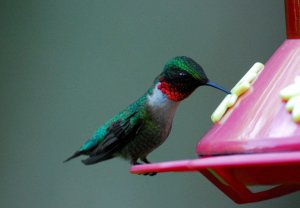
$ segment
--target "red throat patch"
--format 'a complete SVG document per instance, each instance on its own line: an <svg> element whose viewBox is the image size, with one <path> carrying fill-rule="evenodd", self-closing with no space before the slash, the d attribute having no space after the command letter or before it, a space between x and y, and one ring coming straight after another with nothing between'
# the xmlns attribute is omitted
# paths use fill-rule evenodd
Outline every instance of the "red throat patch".
<svg viewBox="0 0 300 208"><path fill-rule="evenodd" d="M166 94L169 99L177 102L182 100L189 96L191 94L189 93L184 93L179 91L180 86L175 86L162 80L159 81L161 81L159 85L158 84L158 89L162 91L165 95Z"/></svg>

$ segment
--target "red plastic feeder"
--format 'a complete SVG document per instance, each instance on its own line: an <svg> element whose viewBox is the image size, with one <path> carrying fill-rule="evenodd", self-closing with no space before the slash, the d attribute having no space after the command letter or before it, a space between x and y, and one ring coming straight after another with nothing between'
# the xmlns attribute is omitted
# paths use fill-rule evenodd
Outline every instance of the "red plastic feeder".
<svg viewBox="0 0 300 208"><path fill-rule="evenodd" d="M160 172L164 172L199 171L236 203L249 203L269 199L300 190L300 124L293 121L290 113L286 111L285 106L286 103L281 100L279 93L282 89L294 82L295 77L300 75L300 0L285 0L287 35L287 39L277 50L267 62L263 70L249 91L241 97L236 105L227 112L225 117L219 122L215 124L199 142L196 148L199 159L166 162L144 165L132 166L131 173ZM247 187L252 186L263 186L261 185L273 186L268 190L253 192Z"/></svg>

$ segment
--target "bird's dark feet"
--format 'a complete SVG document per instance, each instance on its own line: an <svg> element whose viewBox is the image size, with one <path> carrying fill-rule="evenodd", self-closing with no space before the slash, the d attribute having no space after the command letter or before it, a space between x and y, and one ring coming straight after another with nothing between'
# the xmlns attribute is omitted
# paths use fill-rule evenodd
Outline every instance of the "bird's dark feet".
<svg viewBox="0 0 300 208"><path fill-rule="evenodd" d="M138 165L147 164L151 164L151 162L146 159L148 158L144 158L140 160L144 162L145 163L140 163L136 161L132 162L133 165ZM145 172L147 173L139 174L140 175L144 175L147 176L145 175L152 176L153 176L157 174L157 172Z"/></svg>
<svg viewBox="0 0 300 208"><path fill-rule="evenodd" d="M147 158L144 158L140 160L147 164L151 164L150 160L149 162Z"/></svg>
<svg viewBox="0 0 300 208"><path fill-rule="evenodd" d="M156 172L145 172L147 173L143 173L143 175L148 176L154 176L158 173Z"/></svg>

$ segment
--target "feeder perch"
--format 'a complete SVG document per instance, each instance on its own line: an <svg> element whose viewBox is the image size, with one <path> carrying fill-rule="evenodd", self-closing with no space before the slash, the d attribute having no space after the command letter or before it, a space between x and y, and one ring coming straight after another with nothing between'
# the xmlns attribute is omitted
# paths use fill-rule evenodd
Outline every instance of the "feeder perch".
<svg viewBox="0 0 300 208"><path fill-rule="evenodd" d="M236 104L228 109L220 120L214 123L212 127L200 140L196 148L198 159L165 162L134 166L130 169L132 173L160 172L179 172L196 171L201 173L236 203L249 203L274 198L300 190L300 125L299 120L295 119L286 105L290 105L285 97L281 97L280 93L289 86L298 81L299 85L300 65L300 0L285 0L286 26L287 38L266 63L263 69L248 90L238 98ZM254 192L249 188L253 186L267 186L267 190ZM300 108L300 102L295 102L293 111Z"/></svg>

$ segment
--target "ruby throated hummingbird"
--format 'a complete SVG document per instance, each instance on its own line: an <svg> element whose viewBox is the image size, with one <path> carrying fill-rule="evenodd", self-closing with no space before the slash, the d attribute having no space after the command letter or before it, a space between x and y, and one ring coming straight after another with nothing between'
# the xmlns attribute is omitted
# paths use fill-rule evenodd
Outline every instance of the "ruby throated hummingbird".
<svg viewBox="0 0 300 208"><path fill-rule="evenodd" d="M129 160L133 165L138 164L138 160L146 163L150 163L147 158L148 154L163 143L169 135L176 110L181 101L188 97L197 87L205 85L213 87L230 94L230 92L214 83L209 80L206 75L201 66L192 59L184 56L180 56L172 59L167 62L161 74L158 75L153 84L143 96L129 106L107 122L96 131L94 135L81 146L79 150L75 152L72 156L65 160L65 162L81 155L89 156L81 162L87 165L94 164L100 162L119 156Z"/></svg>

